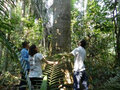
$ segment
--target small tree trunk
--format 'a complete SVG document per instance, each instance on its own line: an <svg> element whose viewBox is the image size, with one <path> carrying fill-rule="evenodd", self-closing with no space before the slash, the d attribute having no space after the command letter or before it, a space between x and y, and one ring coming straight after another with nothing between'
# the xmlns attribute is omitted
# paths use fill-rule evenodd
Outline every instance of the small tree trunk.
<svg viewBox="0 0 120 90"><path fill-rule="evenodd" d="M9 62L8 53L9 53L7 48L5 48L5 59L4 68L4 72L6 72L8 68L8 60ZM6 39L10 40L10 34L9 34L5 36L8 38Z"/></svg>
<svg viewBox="0 0 120 90"><path fill-rule="evenodd" d="M115 36L117 37L116 40L117 43L116 48L117 58L116 59L118 60L116 60L119 64L120 66L120 26L119 26L117 35Z"/></svg>
<svg viewBox="0 0 120 90"><path fill-rule="evenodd" d="M117 40L117 50L119 63L120 66L120 20L118 19L119 17L120 19L120 2L119 2L116 0L119 4L118 5L118 10L119 10L118 14L118 18L117 18L118 20L118 34L117 37L118 35Z"/></svg>
<svg viewBox="0 0 120 90"><path fill-rule="evenodd" d="M24 18L25 14L25 0L23 0L22 3L22 15Z"/></svg>
<svg viewBox="0 0 120 90"><path fill-rule="evenodd" d="M117 15L118 15L118 11L120 7L119 3L118 5L118 9L117 6L118 1L116 0L115 0L115 4L113 14L114 22L115 26L115 30L116 40L116 63L120 65L120 21L117 19L120 18L120 16L118 16ZM116 14L117 17L116 18L114 12L116 12Z"/></svg>
<svg viewBox="0 0 120 90"><path fill-rule="evenodd" d="M0 61L2 57L2 49L3 51L2 43L0 43Z"/></svg>
<svg viewBox="0 0 120 90"><path fill-rule="evenodd" d="M4 68L4 72L6 72L8 67L8 59L9 61L8 56L8 49L6 47L5 52L5 59Z"/></svg>

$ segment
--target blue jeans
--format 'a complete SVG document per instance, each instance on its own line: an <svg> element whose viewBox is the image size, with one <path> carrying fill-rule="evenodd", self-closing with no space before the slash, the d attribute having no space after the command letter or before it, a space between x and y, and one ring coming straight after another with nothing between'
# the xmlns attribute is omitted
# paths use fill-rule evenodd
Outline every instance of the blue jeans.
<svg viewBox="0 0 120 90"><path fill-rule="evenodd" d="M87 85L88 78L85 71L74 71L74 77L73 75L74 83L74 90L80 90L80 82L81 82L84 89L84 90L88 90L88 83Z"/></svg>

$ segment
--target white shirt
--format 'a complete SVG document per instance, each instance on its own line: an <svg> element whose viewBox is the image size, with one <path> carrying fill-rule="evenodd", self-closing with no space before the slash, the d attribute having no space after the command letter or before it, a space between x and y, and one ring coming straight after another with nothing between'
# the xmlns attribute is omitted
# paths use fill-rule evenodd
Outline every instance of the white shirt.
<svg viewBox="0 0 120 90"><path fill-rule="evenodd" d="M86 52L84 48L82 46L78 46L80 47L74 49L71 53L73 54L75 58L74 59L74 71L84 71L85 69L84 61L86 56Z"/></svg>
<svg viewBox="0 0 120 90"><path fill-rule="evenodd" d="M31 56L29 57L30 67L29 77L31 78L32 77L42 77L42 71L41 64L42 66L42 61L41 61L43 58L42 54L38 53L37 53L33 56Z"/></svg>

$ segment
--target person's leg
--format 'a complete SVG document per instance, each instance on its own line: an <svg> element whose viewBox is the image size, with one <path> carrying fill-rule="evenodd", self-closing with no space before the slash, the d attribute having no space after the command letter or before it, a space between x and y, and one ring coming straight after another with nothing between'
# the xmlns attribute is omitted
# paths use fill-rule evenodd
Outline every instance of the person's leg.
<svg viewBox="0 0 120 90"><path fill-rule="evenodd" d="M34 78L30 78L32 89L33 90L34 90L34 85L36 84L34 80L36 79Z"/></svg>
<svg viewBox="0 0 120 90"><path fill-rule="evenodd" d="M43 78L37 78L35 79L39 81L36 82L37 85L41 85L42 83Z"/></svg>
<svg viewBox="0 0 120 90"><path fill-rule="evenodd" d="M74 90L80 90L80 84L81 76L82 76L81 72L79 72L75 71L74 74L73 78L74 80Z"/></svg>
<svg viewBox="0 0 120 90"><path fill-rule="evenodd" d="M27 85L25 77L23 73L21 73L21 78L19 90L26 90L26 83Z"/></svg>
<svg viewBox="0 0 120 90"><path fill-rule="evenodd" d="M43 78L39 78L35 77L34 78L30 78L33 89L37 87L38 88L42 87L41 86L41 85ZM34 85L39 85L35 87L34 86Z"/></svg>
<svg viewBox="0 0 120 90"><path fill-rule="evenodd" d="M81 80L84 90L88 90L88 78L85 71L82 71L82 76Z"/></svg>
<svg viewBox="0 0 120 90"><path fill-rule="evenodd" d="M30 78L31 84L34 85L36 84L35 80L37 79L35 78Z"/></svg>

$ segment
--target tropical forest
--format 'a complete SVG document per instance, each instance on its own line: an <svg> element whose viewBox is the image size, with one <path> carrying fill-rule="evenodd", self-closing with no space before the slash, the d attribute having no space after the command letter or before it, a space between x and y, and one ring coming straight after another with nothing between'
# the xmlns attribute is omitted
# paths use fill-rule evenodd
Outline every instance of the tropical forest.
<svg viewBox="0 0 120 90"><path fill-rule="evenodd" d="M120 90L120 0L0 0L0 90ZM26 60L21 57L29 54ZM31 79L29 74L33 72L32 76L35 77ZM30 69L26 69L29 62L30 66ZM38 74L42 75L41 77L33 76ZM75 71L77 65L79 67L78 71ZM29 43L29 49L27 48ZM83 57L83 56L85 56L85 61ZM78 61L78 63L74 62ZM83 65L84 67L80 66Z"/></svg>

